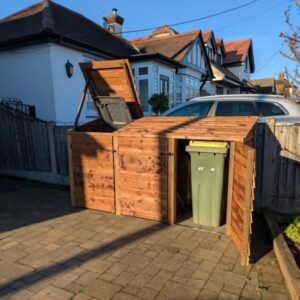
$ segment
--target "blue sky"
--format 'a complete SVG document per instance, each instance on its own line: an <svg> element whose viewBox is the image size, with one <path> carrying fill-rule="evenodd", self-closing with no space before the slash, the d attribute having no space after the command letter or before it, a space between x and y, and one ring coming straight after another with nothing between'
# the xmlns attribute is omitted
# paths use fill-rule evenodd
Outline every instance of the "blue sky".
<svg viewBox="0 0 300 300"><path fill-rule="evenodd" d="M279 36L280 32L287 30L287 26L284 22L284 14L289 2L288 0L258 0L257 2L245 8L205 20L174 27L177 31L182 32L198 29L213 29L215 33L216 37L221 37L226 41L247 37L252 37L254 48L256 71L251 78L272 77L277 77L279 72L283 71L285 65L291 68L292 64L289 61L277 52L284 49L281 38ZM216 12L234 7L250 1L251 0L186 0L182 1L166 0L154 0L148 1L132 0L56 0L56 2L80 13L102 25L102 16L111 14L111 9L116 7L119 13L125 20L123 31L159 26L165 24L170 24L192 19L199 18ZM0 11L0 19L10 14L37 2L33 0L12 0L6 1L2 0ZM149 31L137 33L125 34L126 38L136 37L146 35Z"/></svg>

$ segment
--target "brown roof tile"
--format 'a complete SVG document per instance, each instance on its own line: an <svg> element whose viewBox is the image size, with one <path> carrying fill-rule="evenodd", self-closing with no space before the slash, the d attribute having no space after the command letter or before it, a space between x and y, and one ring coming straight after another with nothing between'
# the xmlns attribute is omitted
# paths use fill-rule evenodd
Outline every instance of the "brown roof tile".
<svg viewBox="0 0 300 300"><path fill-rule="evenodd" d="M206 31L202 31L202 36L204 43L206 43L212 34L214 32L211 30L204 30Z"/></svg>
<svg viewBox="0 0 300 300"><path fill-rule="evenodd" d="M234 41L226 42L224 44L226 55L224 60L224 64L227 64L240 63L244 62L248 54L251 44L251 39L247 38L248 39L243 39Z"/></svg>
<svg viewBox="0 0 300 300"><path fill-rule="evenodd" d="M172 35L160 37L153 38L152 34L146 37L129 40L132 44L139 48L142 53L160 53L164 55L177 61L181 61L187 52L189 47L200 34L201 32L200 30L196 30L190 32Z"/></svg>

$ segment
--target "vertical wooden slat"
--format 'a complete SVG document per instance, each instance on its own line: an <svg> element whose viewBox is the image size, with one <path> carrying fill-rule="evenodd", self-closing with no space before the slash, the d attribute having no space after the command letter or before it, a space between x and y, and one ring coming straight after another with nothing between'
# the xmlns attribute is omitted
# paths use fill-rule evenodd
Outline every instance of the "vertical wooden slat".
<svg viewBox="0 0 300 300"><path fill-rule="evenodd" d="M244 214L243 223L243 235L242 242L241 263L244 267L249 264L250 235L250 230L252 217L252 213L253 189L253 185L255 181L253 179L254 168L255 158L255 150L248 149L247 154L247 169L246 180L245 189L246 187L245 198Z"/></svg>
<svg viewBox="0 0 300 300"><path fill-rule="evenodd" d="M71 202L74 207L76 204L75 193L74 180L73 175L74 177L73 167L72 150L72 134L70 131L67 133L67 137L68 143L67 142L68 150L69 168L69 178L70 186Z"/></svg>
<svg viewBox="0 0 300 300"><path fill-rule="evenodd" d="M228 184L227 201L227 205L226 224L226 234L230 236L231 219L232 199L233 180L234 160L235 142L231 142L230 145L229 167L228 178Z"/></svg>
<svg viewBox="0 0 300 300"><path fill-rule="evenodd" d="M117 215L121 215L121 209L120 200L119 193L120 195L119 186L119 157L118 142L118 138L117 136L113 136L113 151L114 173L114 181L115 199L115 207L116 213Z"/></svg>
<svg viewBox="0 0 300 300"><path fill-rule="evenodd" d="M175 223L176 221L176 194L177 187L176 189L177 177L177 140L173 139L169 139L168 142L168 150L169 154L168 159L168 223L171 225Z"/></svg>

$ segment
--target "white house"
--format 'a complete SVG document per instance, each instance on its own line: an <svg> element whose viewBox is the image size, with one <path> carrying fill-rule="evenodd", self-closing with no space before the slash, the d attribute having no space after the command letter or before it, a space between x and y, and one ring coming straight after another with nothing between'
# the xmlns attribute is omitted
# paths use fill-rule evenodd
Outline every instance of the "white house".
<svg viewBox="0 0 300 300"><path fill-rule="evenodd" d="M139 49L140 55L132 55L131 59L136 81L145 114L151 113L151 109L148 104L148 100L151 95L155 93L164 93L168 95L170 107L183 102L200 95L200 87L205 78L212 78L212 71L202 38L201 31L197 30L185 33L178 33L167 25L163 25L147 36L130 40L133 45ZM150 55L154 56L159 54L169 59L169 64L164 66L149 59ZM136 56L141 56L142 58L135 62ZM148 70L146 75L144 70Z"/></svg>
<svg viewBox="0 0 300 300"><path fill-rule="evenodd" d="M75 118L78 102L84 86L84 80L78 64L85 61L127 57L138 52L127 41L118 36L113 35L103 28L81 15L51 1L46 0L25 9L5 18L0 21L0 98L17 98L26 104L35 106L37 117L44 120L53 121L59 124L72 124ZM87 106L85 106L82 122L86 121L87 111Z"/></svg>

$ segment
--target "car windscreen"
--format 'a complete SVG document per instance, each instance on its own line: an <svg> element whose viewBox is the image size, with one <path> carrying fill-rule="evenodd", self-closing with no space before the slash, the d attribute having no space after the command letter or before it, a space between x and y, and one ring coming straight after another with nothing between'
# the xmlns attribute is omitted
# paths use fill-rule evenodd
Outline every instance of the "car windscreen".
<svg viewBox="0 0 300 300"><path fill-rule="evenodd" d="M213 102L211 101L206 101L204 102L197 102L189 103L185 106L177 109L170 113L169 116L189 116L202 117L207 116L208 113L210 108L211 107Z"/></svg>

